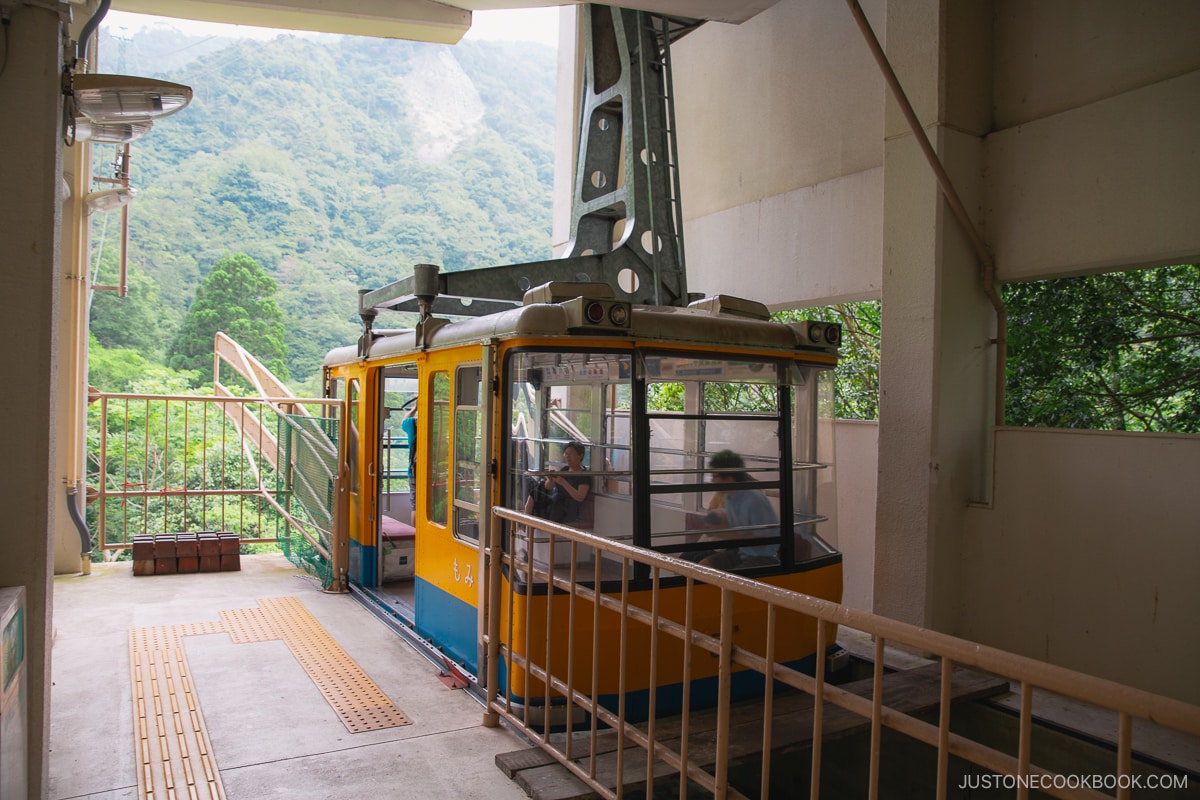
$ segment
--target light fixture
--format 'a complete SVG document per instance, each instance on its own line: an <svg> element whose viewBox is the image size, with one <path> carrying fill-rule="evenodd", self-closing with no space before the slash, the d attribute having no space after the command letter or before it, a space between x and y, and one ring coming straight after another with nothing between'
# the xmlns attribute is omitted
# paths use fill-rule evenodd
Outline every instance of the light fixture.
<svg viewBox="0 0 1200 800"><path fill-rule="evenodd" d="M93 192L86 195L84 199L89 208L93 211L110 212L122 208L134 200L138 191L132 187L121 186L116 188Z"/></svg>
<svg viewBox="0 0 1200 800"><path fill-rule="evenodd" d="M80 141L89 141L101 143L124 143L131 142L150 132L154 123L150 121L125 121L103 124L93 122L87 118L80 116L75 119L75 140Z"/></svg>
<svg viewBox="0 0 1200 800"><path fill-rule="evenodd" d="M144 122L164 117L183 109L192 100L192 90L188 86L144 77L89 73L82 73L71 76L70 93L78 113L94 123L102 124Z"/></svg>

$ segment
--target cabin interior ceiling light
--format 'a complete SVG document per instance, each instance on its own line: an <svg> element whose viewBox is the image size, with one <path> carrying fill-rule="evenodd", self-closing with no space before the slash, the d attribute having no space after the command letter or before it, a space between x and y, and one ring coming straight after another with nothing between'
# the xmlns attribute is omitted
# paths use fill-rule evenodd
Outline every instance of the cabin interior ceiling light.
<svg viewBox="0 0 1200 800"><path fill-rule="evenodd" d="M132 187L119 187L86 194L84 200L91 211L109 212L117 210L127 205L135 199L138 190Z"/></svg>
<svg viewBox="0 0 1200 800"><path fill-rule="evenodd" d="M189 86L143 77L91 73L73 74L70 87L70 94L74 101L77 115L101 125L146 122L167 116L183 109L192 100L192 90Z"/></svg>

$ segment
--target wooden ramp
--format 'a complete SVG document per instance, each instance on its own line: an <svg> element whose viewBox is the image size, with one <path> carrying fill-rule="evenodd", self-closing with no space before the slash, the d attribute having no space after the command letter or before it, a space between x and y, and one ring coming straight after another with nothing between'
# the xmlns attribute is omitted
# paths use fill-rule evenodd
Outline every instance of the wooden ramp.
<svg viewBox="0 0 1200 800"><path fill-rule="evenodd" d="M583 800L598 796L539 747L496 755L496 765L534 800ZM940 693L940 663L884 675L883 705L909 715L938 708ZM775 696L772 762L812 747L813 697L803 693L791 693ZM762 701L749 701L732 706L729 740L730 769L762 762ZM714 771L716 759L716 713L715 709L691 713L688 757L708 772ZM952 673L952 702L966 702L1009 692L1008 681L956 666ZM824 742L869 730L869 720L826 701L824 708ZM596 774L606 787L615 791L617 770L616 733L608 731L598 736ZM625 748L625 792L645 791L645 754L636 746ZM655 738L677 751L680 744L681 718L657 720ZM663 788L678 787L678 772L662 762L655 763L655 783ZM866 698L872 696L871 678L842 685L842 689ZM577 752L586 753L588 745L586 735L579 740ZM586 771L590 759L585 755L574 760Z"/></svg>

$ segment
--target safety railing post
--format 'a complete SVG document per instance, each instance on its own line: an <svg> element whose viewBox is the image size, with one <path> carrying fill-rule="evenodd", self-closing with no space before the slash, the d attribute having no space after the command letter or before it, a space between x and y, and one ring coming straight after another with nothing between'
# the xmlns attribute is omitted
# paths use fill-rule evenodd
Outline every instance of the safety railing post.
<svg viewBox="0 0 1200 800"><path fill-rule="evenodd" d="M1030 773L1031 743L1032 735L1032 693L1033 687L1029 681L1022 681L1020 688L1020 706L1017 778L1027 778ZM1022 781L1018 787L1018 800L1025 800L1028 796L1028 786Z"/></svg>
<svg viewBox="0 0 1200 800"><path fill-rule="evenodd" d="M765 659L767 672L764 677L762 754L762 773L760 785L760 797L769 797L773 727L775 646L776 632L776 605L767 604L767 614ZM820 656L822 650L818 644L818 663L822 660ZM817 624L818 630L822 627L818 620ZM821 638L818 633L818 643Z"/></svg>
<svg viewBox="0 0 1200 800"><path fill-rule="evenodd" d="M716 782L715 793L716 800L724 800L727 794L730 708L730 698L732 678L733 640L733 617L734 595L730 589L722 587L720 591L720 644L718 683L717 742L715 778Z"/></svg>
<svg viewBox="0 0 1200 800"><path fill-rule="evenodd" d="M875 641L871 712L871 723L868 796L870 800L877 800L879 793L879 771L882 731L882 706L884 663L884 638L878 635Z"/></svg>
<svg viewBox="0 0 1200 800"><path fill-rule="evenodd" d="M1117 765L1118 789L1117 796L1118 800L1129 800L1131 789L1131 782L1125 779L1131 776L1132 736L1132 718L1127 712L1120 712L1118 716L1118 742Z"/></svg>
<svg viewBox="0 0 1200 800"><path fill-rule="evenodd" d="M547 600L545 604L545 616L543 624L546 632L543 653L545 674L546 678L543 682L543 706L545 718L542 725L542 739L547 742L550 736L551 692L551 684L550 677L553 673L553 648L554 638L551 634L554 630L554 579L556 539L552 531L549 535L548 550ZM532 662L532 649L527 647L526 651ZM567 542L573 548L575 542Z"/></svg>
<svg viewBox="0 0 1200 800"><path fill-rule="evenodd" d="M649 690L647 736L649 743L647 748L646 779L646 787L652 787L654 783L656 752L655 744L656 738L656 721L657 684L659 645L659 637L658 628L660 592L660 569L656 566L652 568L651 599L650 644L648 680Z"/></svg>
<svg viewBox="0 0 1200 800"><path fill-rule="evenodd" d="M96 545L103 553L103 548L106 541L107 503L107 473L106 466L108 462L108 398L102 396L100 400L99 448L99 455L96 481L97 487L96 501L98 505L97 514L97 532Z"/></svg>
<svg viewBox="0 0 1200 800"><path fill-rule="evenodd" d="M815 799L820 797L821 766L824 716L824 697L826 662L825 653L828 647L826 625L820 618L816 619L817 631L816 661L815 668L815 686L813 694L813 725L810 782L810 792L809 797Z"/></svg>
<svg viewBox="0 0 1200 800"><path fill-rule="evenodd" d="M493 514L489 532L486 556L487 560L486 587L487 606L486 611L486 700L483 719L483 726L496 728L499 724L499 715L495 709L497 699L499 672L501 582L502 578L504 549L502 542L503 531L507 526Z"/></svg>
<svg viewBox="0 0 1200 800"><path fill-rule="evenodd" d="M690 721L691 691L693 662L693 625L695 582L692 576L687 576L685 586L685 613L683 639L683 662L682 677L683 681L681 738L679 756L684 767L680 770L679 793L680 800L686 800L688 793L688 777L686 767L689 761Z"/></svg>
<svg viewBox="0 0 1200 800"><path fill-rule="evenodd" d="M936 794L937 800L945 800L947 793L947 789L949 754L949 732L953 662L947 658L942 658L941 663L939 706L938 752L937 769L937 783Z"/></svg>
<svg viewBox="0 0 1200 800"><path fill-rule="evenodd" d="M622 568L619 647L617 752L617 798L623 797L624 772L626 737L626 691L629 666L628 631L629 609L629 590L630 564L628 559L622 559Z"/></svg>

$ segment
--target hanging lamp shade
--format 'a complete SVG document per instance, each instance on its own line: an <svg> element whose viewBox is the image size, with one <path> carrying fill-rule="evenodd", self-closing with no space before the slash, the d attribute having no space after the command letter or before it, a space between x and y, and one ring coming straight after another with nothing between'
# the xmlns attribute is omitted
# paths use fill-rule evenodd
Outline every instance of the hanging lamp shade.
<svg viewBox="0 0 1200 800"><path fill-rule="evenodd" d="M77 141L85 141L120 144L134 141L148 133L153 128L153 122L148 120L130 122L126 121L102 124L93 122L88 118L81 116L75 119L75 137Z"/></svg>
<svg viewBox="0 0 1200 800"><path fill-rule="evenodd" d="M145 122L164 117L183 109L192 100L192 89L187 86L159 80L134 76L83 73L73 76L71 89L78 113L94 123L101 124Z"/></svg>
<svg viewBox="0 0 1200 800"><path fill-rule="evenodd" d="M84 199L89 209L94 211L107 212L113 211L129 204L136 198L137 190L133 187L118 187L104 190L87 194Z"/></svg>

